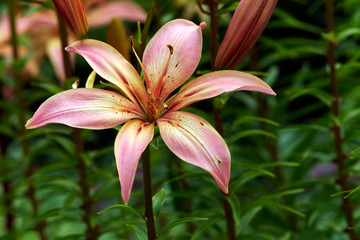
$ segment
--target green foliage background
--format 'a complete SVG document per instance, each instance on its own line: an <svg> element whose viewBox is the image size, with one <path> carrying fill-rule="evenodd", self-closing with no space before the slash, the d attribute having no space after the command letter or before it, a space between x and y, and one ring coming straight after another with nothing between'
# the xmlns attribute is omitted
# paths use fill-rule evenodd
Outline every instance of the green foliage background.
<svg viewBox="0 0 360 240"><path fill-rule="evenodd" d="M232 155L232 167L230 188L231 196L225 200L221 191L208 173L176 158L167 148L157 133L151 144L151 156L156 226L160 239L226 239L226 224L223 207L224 201L229 201L233 212L237 239L311 240L316 239L344 240L350 238L344 230L347 226L341 204L343 197L348 197L353 207L354 228L359 227L359 187L360 165L358 161L360 154L360 86L359 82L360 66L360 0L334 1L335 31L331 33L326 32L324 0L280 0L268 25L249 56L238 66L237 70L254 73L268 83L278 93L276 97L247 92L237 92L223 95L219 98L195 104L185 110L198 114L214 125L213 102L222 106L226 140ZM47 239L85 239L87 227L84 223L84 195L80 186L79 166L76 160L79 156L86 160L87 175L84 179L90 190L90 202L94 204L91 217L91 224L100 230L100 240L117 239L146 239L146 230L143 218L143 191L140 165L128 207L122 204L120 190L113 153L113 145L116 134L114 129L98 131L82 130L81 135L84 140L84 152L78 151L71 135L73 130L67 126L50 125L34 130L28 130L23 137L19 131L19 115L23 114L27 120L46 98L61 90L49 60L42 64L40 75L26 82L23 93L27 108L20 108L18 101L6 101L3 97L0 103L1 118L0 131L2 140L0 163L0 239L18 239L25 240L40 239L36 229L39 223L43 223ZM159 5L150 29L150 38L160 26L171 19L186 17L198 24L206 20L208 27L203 30L204 45L202 58L195 76L210 70L210 34L208 18L198 11L188 15L190 0L182 6L179 1L163 1ZM330 128L336 124L341 126L344 150L348 155L344 171L349 177L350 195L336 194L342 191L337 183L338 173L333 161L336 156L333 133ZM336 75L341 98L339 119L332 116L330 109L332 99L329 83L329 67L326 56L329 41L336 41ZM239 2L235 1L219 15L221 42L232 14ZM6 72L6 58L0 58L0 77L2 89L15 84L14 78ZM76 73L82 86L91 70L82 58L76 58ZM89 31L89 38L105 40L107 26ZM11 232L7 232L5 214L10 211L14 217L15 229ZM36 216L29 196L30 186L34 186L37 209ZM137 23L126 23L128 34L137 36ZM20 137L28 139L30 146L29 153L24 152ZM13 64L13 69L21 71L25 58ZM145 9L149 9L150 1L135 1ZM21 44L25 46L29 43L26 35L20 37ZM0 9L4 15L7 10L6 5L1 2ZM11 187L10 193L5 189L6 183ZM233 1L219 1L224 5ZM26 1L21 3L26 9ZM69 79L70 86L74 79Z"/></svg>

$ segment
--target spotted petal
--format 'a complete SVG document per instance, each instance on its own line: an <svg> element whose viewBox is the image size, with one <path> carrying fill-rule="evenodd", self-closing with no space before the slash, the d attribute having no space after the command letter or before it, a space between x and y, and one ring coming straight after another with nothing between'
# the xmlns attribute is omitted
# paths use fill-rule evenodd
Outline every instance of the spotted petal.
<svg viewBox="0 0 360 240"><path fill-rule="evenodd" d="M200 167L207 171L212 175L219 186L224 193L228 193L228 187L230 176L230 153L226 144L222 138L210 124L199 116L185 112L171 112L160 118L157 122L159 126L161 136L166 144L174 154L183 160L192 164Z"/></svg>
<svg viewBox="0 0 360 240"><path fill-rule="evenodd" d="M120 130L116 138L115 143L115 151L116 161L121 187L122 197L126 205L129 200L136 171L139 160L141 155L153 137L154 131L154 124L146 123L140 120L136 119L129 122L124 125Z"/></svg>
<svg viewBox="0 0 360 240"><path fill-rule="evenodd" d="M245 73L237 71L226 70L222 71L218 71L206 74L195 79L186 84L180 89L179 93L174 96L168 103L169 110L174 111L181 109L192 103L217 96L223 93L228 92L242 90L256 91L264 93L271 95L276 95L269 85L260 79L255 76Z"/></svg>
<svg viewBox="0 0 360 240"><path fill-rule="evenodd" d="M135 69L121 54L108 44L95 40L88 39L77 41L66 48L67 51L71 52L75 52L84 57L91 67L103 78L116 85L119 89L123 91L125 95L135 103L139 102L141 104L145 105L146 101L146 91L143 82Z"/></svg>
<svg viewBox="0 0 360 240"><path fill-rule="evenodd" d="M100 89L72 89L57 94L51 97L44 102L35 113L33 117L27 122L26 127L30 129L40 127L50 123L60 123L74 127L90 129L104 129L114 127L132 118L140 118L140 114L141 114L134 104L124 97L114 92Z"/></svg>
<svg viewBox="0 0 360 240"><path fill-rule="evenodd" d="M182 84L193 74L200 60L202 47L202 38L201 29L205 27L205 23L203 23L198 26L191 22L183 19L177 19L169 22L162 27L155 35L148 44L144 52L143 61L146 73L150 83L150 89L156 98L160 97L164 100L168 95ZM168 44L172 45L173 51L171 58Z"/></svg>

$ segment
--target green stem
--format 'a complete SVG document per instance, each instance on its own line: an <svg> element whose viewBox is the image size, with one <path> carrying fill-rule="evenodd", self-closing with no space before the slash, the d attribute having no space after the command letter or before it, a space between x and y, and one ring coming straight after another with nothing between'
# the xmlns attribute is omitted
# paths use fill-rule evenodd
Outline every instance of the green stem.
<svg viewBox="0 0 360 240"><path fill-rule="evenodd" d="M147 231L148 240L156 239L156 232L153 212L152 195L151 173L150 156L150 148L148 145L142 155L143 176L144 194L145 216ZM158 4L158 0L153 0L149 9L147 17L142 33L139 54L140 59L142 58L144 50L146 45L146 41L154 13L156 11ZM138 64L137 70L140 75L141 72L141 68Z"/></svg>
<svg viewBox="0 0 360 240"><path fill-rule="evenodd" d="M156 239L156 233L154 220L153 211L152 197L151 182L151 175L150 154L150 147L148 146L145 150L142 155L143 177L144 191L145 213L145 219L147 228L147 232L148 240L151 240Z"/></svg>
<svg viewBox="0 0 360 240"><path fill-rule="evenodd" d="M343 192L349 190L348 183L348 175L345 168L345 162L347 158L347 154L343 151L343 147L342 145L344 140L341 134L341 125L335 124L331 128L333 132L335 141L335 145L336 157L333 161L337 164L339 173L338 177L337 182ZM335 53L336 45L336 41L330 41L328 47L327 57L330 68L330 84L331 92L333 99L331 107L331 111L334 117L337 118L339 117L339 105L340 99L338 91L338 86L336 76L336 67L335 69L336 62ZM348 198L343 197L342 200L341 210L344 212L347 224L345 231L348 235L351 240L357 239L356 234L354 229L353 212L352 206ZM327 31L331 34L334 30L333 2L334 0L326 0L326 21Z"/></svg>
<svg viewBox="0 0 360 240"><path fill-rule="evenodd" d="M21 78L21 74L17 69L14 71L14 75L16 83L15 90L18 103L18 110L19 124L18 137L20 141L23 153L23 155L27 157L30 156L30 149L29 144L26 137L25 121L25 117L23 113L25 112L26 106L25 100L23 96L23 79ZM16 24L15 11L17 0L8 0L9 13L10 17L10 27L12 36L11 40L13 55L13 61L16 62L19 60L18 46L18 42L16 28ZM34 218L36 219L38 215L38 203L35 194L36 189L34 185L30 181L31 177L35 171L35 166L30 161L25 171L25 176L28 183L27 195L30 201L33 210ZM45 221L41 221L36 223L35 228L39 235L41 240L45 240L46 238L44 233L44 229L46 225Z"/></svg>

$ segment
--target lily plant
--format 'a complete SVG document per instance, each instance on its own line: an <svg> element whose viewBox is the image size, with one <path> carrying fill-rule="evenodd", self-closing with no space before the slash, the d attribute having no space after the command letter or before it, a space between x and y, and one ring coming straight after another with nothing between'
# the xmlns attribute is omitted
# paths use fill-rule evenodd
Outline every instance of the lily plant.
<svg viewBox="0 0 360 240"><path fill-rule="evenodd" d="M105 90L92 88L80 88L63 91L51 97L44 102L26 124L27 129L40 127L50 123L60 123L73 127L91 129L101 129L112 128L124 123L117 135L114 148L122 195L124 202L128 203L138 163L143 152L153 138L155 125L159 127L161 137L170 150L182 160L202 168L210 173L224 193L228 193L228 188L230 177L230 153L228 147L223 139L213 127L204 119L194 114L180 110L188 105L198 101L214 97L226 92L241 90L257 91L271 95L275 95L274 91L262 80L252 75L237 71L227 70L208 73L185 83L194 72L200 60L202 48L202 30L207 24L196 25L191 21L180 19L167 22L155 35L146 46L142 61L138 59L142 68L143 79L126 59L111 46L100 41L88 39L76 41L65 49L68 51L77 53L85 59L98 75L115 85L120 91ZM180 90L173 94L182 84Z"/></svg>

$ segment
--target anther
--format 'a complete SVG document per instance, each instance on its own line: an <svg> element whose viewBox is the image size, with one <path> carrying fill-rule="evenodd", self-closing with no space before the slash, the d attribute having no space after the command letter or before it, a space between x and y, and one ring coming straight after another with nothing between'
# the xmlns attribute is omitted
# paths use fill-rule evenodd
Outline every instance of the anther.
<svg viewBox="0 0 360 240"><path fill-rule="evenodd" d="M160 98L155 99L158 101L160 101L160 102L165 109L169 108L168 107L168 105Z"/></svg>
<svg viewBox="0 0 360 240"><path fill-rule="evenodd" d="M133 36L129 36L129 44L131 49L134 49L134 45Z"/></svg>
<svg viewBox="0 0 360 240"><path fill-rule="evenodd" d="M173 53L173 46L171 44L167 44L167 48L168 47L170 51L170 55L174 54Z"/></svg>

